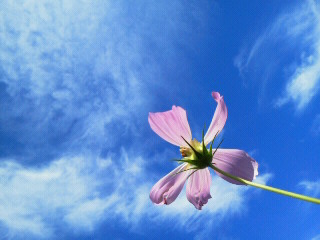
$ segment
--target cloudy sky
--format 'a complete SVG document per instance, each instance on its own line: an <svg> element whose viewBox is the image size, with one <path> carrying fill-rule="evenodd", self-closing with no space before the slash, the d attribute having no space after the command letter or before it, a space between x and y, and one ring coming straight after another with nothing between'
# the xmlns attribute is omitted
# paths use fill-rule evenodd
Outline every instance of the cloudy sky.
<svg viewBox="0 0 320 240"><path fill-rule="evenodd" d="M150 188L177 165L169 159L180 157L178 148L164 141L151 130L148 121L148 112L167 111L175 104L186 109L193 136L199 139L204 123L210 124L216 105L211 96L211 91L218 91L223 95L228 108L228 120L220 138L225 139L221 147L243 149L260 163L257 182L320 198L320 1L315 1L108 1L35 1L5 1L0 1L0 239L143 239L147 238L160 239L320 239L320 206L249 187L233 185L212 174L211 198L200 212L185 198L185 189L176 201L168 206L155 206L149 199Z"/></svg>

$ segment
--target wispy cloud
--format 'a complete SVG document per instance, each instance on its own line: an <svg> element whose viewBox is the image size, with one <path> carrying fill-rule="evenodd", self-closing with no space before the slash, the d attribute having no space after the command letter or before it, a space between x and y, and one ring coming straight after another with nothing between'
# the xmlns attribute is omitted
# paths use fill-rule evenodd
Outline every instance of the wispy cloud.
<svg viewBox="0 0 320 240"><path fill-rule="evenodd" d="M121 216L129 221L132 214L139 214L145 203L139 200L148 200L148 193L141 193L142 189L147 189L143 182L136 183L143 178L142 172L143 162L141 158L130 157L130 163L126 152L123 151L122 155L116 161L109 158L104 159L87 157L62 158L42 167L25 168L21 165L10 160L3 160L0 169L0 189L2 193L0 199L0 221L5 228L0 234L9 238L15 238L23 236L27 238L49 238L55 236L55 231L58 227L60 232L68 232L68 228L77 229L81 232L93 231L101 221L105 220L114 214ZM117 164L120 160L121 164Z"/></svg>
<svg viewBox="0 0 320 240"><path fill-rule="evenodd" d="M85 1L31 1L20 3L0 1L1 34L0 39L0 94L1 100L0 113L0 152L2 157L0 167L0 219L2 236L10 239L45 238L56 237L57 232L69 234L70 230L91 231L110 219L137 229L142 221L150 221L156 225L170 222L177 230L186 227L190 232L201 226L200 221L209 216L215 217L208 224L214 225L231 214L241 214L252 191L247 187L232 186L217 177L213 178L212 192L213 198L201 213L194 209L183 194L170 206L154 206L149 199L150 188L161 176L150 177L156 172L151 172L147 161L133 148L132 137L139 133L136 129L146 122L146 109L152 101L153 90L166 85L161 77L160 61L167 63L169 54L176 55L172 46L188 44L204 19L196 5L177 1L166 3L138 3L97 1L93 3ZM270 176L264 175L261 179L268 180ZM119 152L112 153L112 146ZM34 162L32 167L26 159ZM108 156L103 159L96 156ZM157 57L152 57L155 50Z"/></svg>
<svg viewBox="0 0 320 240"><path fill-rule="evenodd" d="M310 240L320 240L320 234L315 236Z"/></svg>
<svg viewBox="0 0 320 240"><path fill-rule="evenodd" d="M62 158L41 167L25 168L21 165L10 160L3 160L0 169L0 189L1 193L0 202L0 221L3 226L1 234L10 238L47 238L54 237L58 227L60 232L68 232L68 229L76 229L82 232L89 232L95 229L104 221L110 219L137 229L143 221L153 222L155 226L164 222L171 222L173 227L190 231L202 229L199 219L204 219L211 215L212 222L206 220L208 227L217 226L225 217L241 213L246 210L248 197L253 192L247 187L236 186L228 183L216 176L213 179L211 191L213 197L201 212L195 209L187 200L184 192L171 206L154 206L149 199L149 190L157 180L150 179L151 173L147 173L147 162L138 156L134 157L123 149L121 156L114 158L109 157L104 159L99 158L81 157ZM265 183L271 178L268 174L257 179Z"/></svg>
<svg viewBox="0 0 320 240"><path fill-rule="evenodd" d="M275 100L274 104L278 107L290 102L294 103L298 111L305 108L319 91L320 71L320 12L319 5L314 1L310 0L300 4L294 9L289 10L281 15L261 34L250 48L243 48L235 59L235 65L238 69L241 75L245 77L252 76L249 78L258 78L262 81L258 81L263 95L266 91L267 86L271 81L279 87L283 87L283 84L275 83L277 81L281 82L284 77L286 81L285 88L280 97L272 96ZM277 90L271 94L278 94Z"/></svg>
<svg viewBox="0 0 320 240"><path fill-rule="evenodd" d="M49 158L58 151L75 151L80 148L99 149L103 146L111 145L114 141L107 141L106 136L113 137L113 133L124 131L130 127L134 127L134 123L129 125L127 119L141 108L142 101L139 93L143 91L143 87L141 83L142 73L136 71L142 64L141 44L135 32L131 32L123 23L115 21L122 13L117 5L113 6L104 0L93 3L83 1L54 1L29 1L22 4L7 1L1 3L0 14L2 18L1 31L1 49L0 54L1 70L0 81L5 84L6 100L1 108L0 127L2 134L8 136L21 144L20 151L21 156L40 157ZM116 126L108 127L116 121L120 123ZM123 31L114 31L117 27ZM127 37L120 36L128 33Z"/></svg>
<svg viewBox="0 0 320 240"><path fill-rule="evenodd" d="M99 174L101 174L102 167L98 168L88 160L80 158L74 158L68 159L64 158L53 162L47 166L39 168L26 168L12 161L2 161L1 168L0 187L2 194L0 199L1 205L0 216L0 220L7 229L6 235L13 238L20 234L32 235L45 238L51 236L54 232L50 222L56 222L57 224L65 222L75 226L85 223L90 228L94 222L99 220L101 213L110 204L112 204L113 199L102 199L96 190L102 183L103 178L99 179ZM77 214L80 219L74 223L71 217ZM91 215L91 219L85 217ZM80 206L86 206L81 209Z"/></svg>
<svg viewBox="0 0 320 240"><path fill-rule="evenodd" d="M304 180L299 183L299 186L303 187L307 193L313 196L319 196L320 194L320 180L314 181L310 181Z"/></svg>
<svg viewBox="0 0 320 240"><path fill-rule="evenodd" d="M152 94L156 88L158 92L167 85L161 75L161 61L170 61L168 54L175 55L175 44L186 45L190 44L190 34L201 28L203 19L202 12L194 4L185 4L179 1L173 1L168 4L155 2L142 3L123 1L92 1L66 1L30 1L22 3L1 0L0 7L0 43L0 94L1 98L0 133L7 138L1 144L1 155L31 159L40 158L52 159L59 156L58 152L95 151L115 146L122 135L139 134L136 130L141 122L145 123L146 107L152 104ZM198 22L197 29L188 27ZM176 84L170 84L170 88L174 88Z"/></svg>

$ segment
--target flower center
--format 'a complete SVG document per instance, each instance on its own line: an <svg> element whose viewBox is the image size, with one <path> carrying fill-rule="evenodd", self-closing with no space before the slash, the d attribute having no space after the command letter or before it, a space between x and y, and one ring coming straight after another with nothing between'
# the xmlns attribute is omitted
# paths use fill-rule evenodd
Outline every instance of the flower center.
<svg viewBox="0 0 320 240"><path fill-rule="evenodd" d="M191 140L190 143L187 141L181 136L182 138L186 143L189 147L189 148L184 146L180 148L180 151L183 158L181 159L176 159L175 161L182 163L187 163L191 165L189 169L193 169L197 170L206 168L207 167L213 167L213 165L212 160L213 156L218 149L222 142L222 140L214 151L213 153L212 148L212 146L219 131L216 134L213 139L209 149L207 149L205 144L204 141L204 129L202 132L202 141L201 143L195 139Z"/></svg>
<svg viewBox="0 0 320 240"><path fill-rule="evenodd" d="M201 143L195 139L192 139L189 144L186 140L186 142L190 148L186 147L181 147L180 150L181 154L183 158L181 160L177 160L180 162L184 162L189 163L191 168L196 169L202 169L208 167L213 164L212 163L212 156L213 158L212 149L212 144L209 150L206 148L203 142Z"/></svg>

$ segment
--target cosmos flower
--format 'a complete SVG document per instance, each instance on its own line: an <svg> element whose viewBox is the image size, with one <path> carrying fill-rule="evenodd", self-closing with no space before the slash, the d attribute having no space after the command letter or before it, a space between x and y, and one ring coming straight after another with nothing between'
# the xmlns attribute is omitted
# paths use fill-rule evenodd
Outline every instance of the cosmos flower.
<svg viewBox="0 0 320 240"><path fill-rule="evenodd" d="M187 117L186 111L181 107L173 106L171 110L165 112L149 113L148 121L153 131L165 140L175 145L180 147L180 151L183 158L177 161L181 164L167 175L158 181L153 187L150 193L150 198L154 204L171 204L178 196L182 190L187 180L186 194L188 199L197 209L201 210L203 205L206 204L211 197L210 193L211 177L209 169L210 167L223 179L233 184L246 185L244 182L240 182L221 173L224 172L251 182L258 173L258 165L256 161L249 156L246 152L236 149L220 149L218 145L217 149L212 149L212 145L216 137L223 128L227 118L227 108L223 98L218 92L212 92L212 96L218 104L215 111L212 121L205 135L202 132L202 142L193 139ZM209 149L205 146L212 142Z"/></svg>

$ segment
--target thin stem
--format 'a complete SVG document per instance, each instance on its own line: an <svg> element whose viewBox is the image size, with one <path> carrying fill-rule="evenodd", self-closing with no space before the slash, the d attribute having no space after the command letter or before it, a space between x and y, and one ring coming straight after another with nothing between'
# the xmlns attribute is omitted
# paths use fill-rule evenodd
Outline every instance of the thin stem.
<svg viewBox="0 0 320 240"><path fill-rule="evenodd" d="M173 176L177 175L181 173L189 170L193 170L196 169L197 171L197 168L193 167L195 168L191 168L185 169L175 173L174 175L173 173Z"/></svg>
<svg viewBox="0 0 320 240"><path fill-rule="evenodd" d="M320 199L315 198L287 191L272 187L257 183L252 182L230 174L218 168L213 165L209 166L216 171L230 178L242 183L259 188L273 192L291 197L306 201L318 204L320 204Z"/></svg>
<svg viewBox="0 0 320 240"><path fill-rule="evenodd" d="M187 178L187 179L197 171L200 169L197 169L191 173Z"/></svg>

